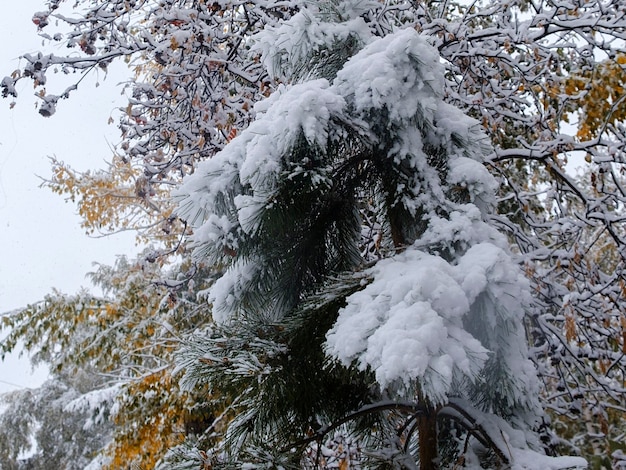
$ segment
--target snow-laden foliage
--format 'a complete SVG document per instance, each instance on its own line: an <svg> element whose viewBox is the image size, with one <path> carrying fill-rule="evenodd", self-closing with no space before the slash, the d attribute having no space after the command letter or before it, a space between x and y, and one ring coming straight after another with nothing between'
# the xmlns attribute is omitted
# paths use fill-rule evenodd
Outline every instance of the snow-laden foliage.
<svg viewBox="0 0 626 470"><path fill-rule="evenodd" d="M346 442L383 450L370 456L410 467L420 409L412 403L366 407L379 398L368 394L377 377L360 354L349 369L328 362L326 334L351 307L345 302L381 281L375 262L419 255L456 274L450 288L462 280L457 263L477 246L489 246L489 253L512 253L530 284L531 300L520 294L512 305L489 284L466 297L471 306L461 326L489 352L473 391L466 371L456 374L449 390L464 390L480 410L523 385L532 390L531 371L509 382L485 373L499 365L522 367L512 358L524 348L515 308L525 306L532 358L539 370L541 403L550 414L559 437L543 434L544 444L589 456L592 468L618 466L623 457L625 343L624 266L624 79L626 20L622 1L482 0L478 2L322 1L52 0L32 17L47 50L23 55L19 68L0 81L2 94L12 100L32 81L41 116L51 116L84 82L86 72L104 80L114 61L129 64L132 77L123 85L129 104L118 112L121 139L106 170L80 173L56 161L49 187L76 202L85 228L92 232L139 229L141 238L160 245L136 262L120 266L107 300L55 294L48 301L1 320L13 333L2 345L3 352L23 341L39 360L73 370L72 358L105 367L109 380L134 384L120 388L120 409L135 410L119 422L114 453L121 462L134 461L149 469L171 443L156 436L190 437L188 442L168 455L179 465L216 465L227 444L260 427L253 418L278 422L312 437L299 447L306 458L292 466L344 467L366 457L337 450ZM242 170L244 161L213 168L232 189L208 187L198 179L194 205L181 208L194 227L195 255L181 236L188 228L174 214L169 191L230 143L245 153L270 134L235 136L273 115L278 121L288 116L328 140L309 140L303 135L285 159L270 144L258 161L277 166ZM548 462L515 450L497 456L494 433L476 430L469 441L441 448L442 456L464 447L467 467L492 456L548 467ZM211 399L181 402L177 379L170 377L172 353L198 327L182 361L200 386L212 388ZM218 373L230 378L229 361L247 365L241 370L285 370L292 379L267 374L240 388L214 384L216 357L224 367ZM328 115L304 112L281 98L318 81L319 99L330 100ZM260 354L256 363L240 341L224 342L225 337L257 338L260 331L281 352L285 346L303 362ZM282 443L269 450L263 440L247 447L247 460L286 466L282 451L294 435L282 433ZM248 415L235 439L220 441L222 428L208 424L215 414L224 427L244 400L262 413ZM341 416L355 418L363 432L349 435L346 422L319 430L319 423ZM490 318L508 331L511 349L492 339ZM397 40L415 29L429 46L407 53L414 42ZM206 295L224 308L213 312L222 323L209 329ZM450 413L440 424L445 427L480 428ZM412 134L414 111L434 125ZM505 400L495 411L503 415L524 412ZM483 142L464 114L474 117L487 137ZM496 276L501 265L486 265L485 278ZM88 468L106 465L107 458L99 455ZM375 427L386 438L378 441L366 431ZM293 137L272 125L277 140ZM130 277L136 281L131 292L122 285ZM518 270L511 269L511 280L518 287ZM508 248L493 226L508 235ZM305 395L298 384L314 382ZM267 186L256 177L273 174ZM447 323L451 315L433 309ZM211 346L210 364L201 360ZM168 354L152 354L165 344ZM487 175L483 160L500 185ZM283 395L282 407L270 399ZM296 415L280 414L292 406ZM395 171L383 171L393 161Z"/></svg>
<svg viewBox="0 0 626 470"><path fill-rule="evenodd" d="M381 261L368 271L374 280L364 289L348 297L346 307L340 310L337 322L328 335L329 353L348 365L355 359L362 368L370 367L383 387L399 382L405 388L418 379L422 393L435 403L444 403L449 395L457 393L452 384L468 380L472 383L478 382L481 376L499 375L485 367L490 352L496 354L490 366L507 369L508 382L502 378L492 386L502 386L497 402L504 410L522 404L521 408L532 408L537 388L533 368L526 358L527 353L522 325L524 306L521 300L528 296L526 283L505 253L490 244L476 244L451 265L441 257L410 249L394 257ZM480 338L482 343L465 329L464 324ZM506 338L502 332L508 329L510 333ZM483 344L494 348L489 351Z"/></svg>
<svg viewBox="0 0 626 470"><path fill-rule="evenodd" d="M528 283L506 250L506 240L484 221L493 206L496 182L480 165L489 150L476 122L443 101L444 69L434 48L413 29L401 29L380 39L373 37L340 68L332 81L311 73L299 82L280 88L257 107L257 120L213 158L201 164L174 194L180 200L178 214L192 223L195 258L225 264L226 271L210 289L208 297L217 326L182 353L180 367L186 370L183 381L190 388L202 380L236 390L235 416L225 429L225 462L277 466L290 453L294 463L303 458L301 443L278 448L285 433L306 436L306 421L319 420L319 439L349 414L369 405L380 420L395 421L376 408L388 397L414 406L416 422L435 417L451 399L460 397L484 412L481 437L507 465L513 456L504 456L486 431L498 421L487 419L492 413L528 431L541 422L537 380L528 352L523 321L531 300ZM436 431L436 425L417 424L419 450L397 448L385 457L384 447L393 445L383 430L369 429L381 442L365 444L363 452L391 462L399 458L431 469L438 439L449 445L454 437ZM301 396L301 405L292 404L287 384L299 393L314 388L318 379L300 376L298 382L288 377L294 364L316 363L314 373L341 387L347 373L358 399L325 397L325 408ZM368 260L354 256L361 240L359 208L368 196L377 202L376 212L390 251L370 267L363 269ZM351 21L337 23L308 53L308 62L321 68L350 37ZM309 12L300 12L284 24L297 30L306 17L308 29L324 30L325 22L311 26ZM434 450L424 448L430 433ZM526 440L516 445L530 453ZM314 331L307 331L312 321L318 321ZM302 351L301 341L307 341L308 351Z"/></svg>
<svg viewBox="0 0 626 470"><path fill-rule="evenodd" d="M364 1L360 2L345 1L341 2L325 2L309 3L289 21L276 26L267 28L254 36L252 49L261 53L262 60L270 77L288 81L314 73L318 75L332 77L335 67L340 67L349 55L368 41L372 36L372 31L365 18L380 6L374 1ZM312 64L310 60L312 54L328 49L337 43L341 43L344 50L337 50L329 58L335 62L333 66L327 61L323 64Z"/></svg>
<svg viewBox="0 0 626 470"><path fill-rule="evenodd" d="M180 199L178 214L192 224L197 257L215 263L226 262L241 249L244 253L226 276L219 279L210 294L215 318L222 322L224 311L234 311L233 303L240 303L238 292L243 292L267 273L261 260L245 247L267 237L264 216L281 197L289 181L307 185L308 198L332 199L337 191L342 191L332 179L332 174L343 161L329 146L341 148L352 132L373 147L360 152L388 152L381 157L390 161L389 166L398 179L394 187L388 187L386 197L413 217L433 211L446 200L439 170L430 163L432 149L463 158L464 171L469 177L466 182L459 171L451 171L453 186L470 190L470 197L489 199L496 184L478 162L468 158L470 141L480 158L485 153L484 136L477 131L475 124L456 110L442 102L443 70L434 51L413 31L405 30L395 35L378 40L348 61L331 87L325 79L310 80L276 92L257 106L258 119L223 151L199 166L196 171L174 195ZM350 77L361 76L353 68L377 62L379 54L391 62L382 69L390 74L371 81L372 87L360 85L355 89L350 88ZM422 133L406 128L415 120L424 128ZM292 151L296 141L307 149L299 155ZM405 83L402 91L387 87L389 83ZM335 262L349 254L338 250ZM389 119L388 127L382 128L382 119ZM392 89L394 94L385 102L386 95ZM423 57L417 53L421 50L429 51ZM274 290L274 296L278 301L280 294ZM482 181L474 181L481 174Z"/></svg>
<svg viewBox="0 0 626 470"><path fill-rule="evenodd" d="M0 416L0 468L8 470L26 468L36 470L54 467L70 470L82 470L92 464L98 452L110 442L112 433L112 424L108 418L113 404L114 394L109 390L100 391L97 387L102 386L102 380L86 368L73 376L58 373L36 390L25 389L5 394L0 397L0 405L8 407Z"/></svg>

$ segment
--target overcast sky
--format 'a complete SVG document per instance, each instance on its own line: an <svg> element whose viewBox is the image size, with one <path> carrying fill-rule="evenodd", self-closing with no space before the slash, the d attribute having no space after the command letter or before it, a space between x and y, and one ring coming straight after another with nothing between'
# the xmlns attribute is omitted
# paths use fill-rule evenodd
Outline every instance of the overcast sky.
<svg viewBox="0 0 626 470"><path fill-rule="evenodd" d="M111 155L109 145L118 142L119 132L115 125L108 125L107 121L116 108L125 103L116 84L124 78L125 69L119 67L115 77L96 76L83 82L69 100L60 101L56 115L45 119L37 113L31 83L25 81L18 86L19 97L14 108L9 110L10 100L0 98L0 314L40 300L54 288L72 294L82 286L89 287L84 275L92 269L92 262L112 263L117 255L135 253L132 234L98 239L88 238L82 230L75 206L45 188L40 188L40 177L50 177L49 157L54 156L78 169L102 168ZM43 47L31 19L34 12L44 10L45 0L21 0L13 3L0 19L0 79L19 67L19 56ZM33 377L27 376L28 362L12 357L0 364L0 393L21 386L34 386L46 376L40 372ZM52 84L49 92L62 91Z"/></svg>

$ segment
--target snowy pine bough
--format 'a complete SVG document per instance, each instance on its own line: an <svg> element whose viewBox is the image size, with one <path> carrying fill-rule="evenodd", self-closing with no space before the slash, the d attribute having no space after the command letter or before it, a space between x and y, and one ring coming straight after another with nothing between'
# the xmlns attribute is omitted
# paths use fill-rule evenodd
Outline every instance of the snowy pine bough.
<svg viewBox="0 0 626 470"><path fill-rule="evenodd" d="M193 227L194 257L222 268L222 274L207 293L215 325L192 342L179 358L188 388L204 382L231 391L234 419L225 425L224 438L211 463L266 468L319 465L323 455L304 458L311 446L321 449L336 428L361 438L358 460L364 465L390 465L395 468L435 468L434 458L440 466L539 468L569 468L586 465L583 459L545 457L534 433L542 419L535 368L529 360L524 325L524 313L532 301L527 280L507 250L507 239L488 223L498 184L482 164L491 149L477 123L444 101L444 71L436 49L412 28L400 29L382 37L374 37L360 14L368 2L323 3L306 7L278 28L268 28L254 39L270 74L287 83L255 107L256 120L213 158L201 163L174 194L179 204L178 214ZM374 231L373 252L362 234ZM361 214L373 214L367 228Z"/></svg>

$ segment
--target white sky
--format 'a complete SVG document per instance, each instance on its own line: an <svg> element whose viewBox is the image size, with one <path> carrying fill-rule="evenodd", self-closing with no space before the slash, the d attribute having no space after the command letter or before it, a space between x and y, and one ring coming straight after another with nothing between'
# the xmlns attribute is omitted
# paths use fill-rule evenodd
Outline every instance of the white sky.
<svg viewBox="0 0 626 470"><path fill-rule="evenodd" d="M75 206L47 189L39 187L41 180L36 176L50 177L49 157L54 156L80 170L103 167L112 154L108 146L118 141L119 132L115 125L108 125L107 120L116 107L124 106L124 99L116 85L126 71L120 66L117 78L99 76L100 86L95 88L96 78L84 80L70 99L61 101L56 114L50 118L42 118L35 109L35 98L29 81L18 85L19 98L13 110L8 109L10 100L0 98L0 314L39 300L54 288L72 294L82 286L89 287L84 275L92 269L92 262L113 263L117 254L131 254L135 252L132 234L96 239L87 237L81 229ZM44 10L44 0L22 0L11 3L10 14L0 15L0 80L19 66L19 55L41 49L41 41L31 20L33 12ZM34 386L46 375L40 371L33 377L28 374L30 367L27 360L12 357L0 364L0 393L16 389L15 385ZM48 85L51 93L63 91L64 85ZM64 48L59 48L58 54L64 53Z"/></svg>

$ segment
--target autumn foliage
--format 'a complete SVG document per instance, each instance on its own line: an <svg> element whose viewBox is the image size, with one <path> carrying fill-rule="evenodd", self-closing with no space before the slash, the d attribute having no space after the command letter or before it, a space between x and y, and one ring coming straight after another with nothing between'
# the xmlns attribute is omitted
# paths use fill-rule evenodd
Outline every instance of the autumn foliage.
<svg viewBox="0 0 626 470"><path fill-rule="evenodd" d="M572 112L580 112L577 136L584 141L588 141L602 135L613 127L624 121L626 117L626 54L620 53L613 58L604 60L592 67L590 66L580 70L573 71L572 75L564 80L563 92L572 102Z"/></svg>

